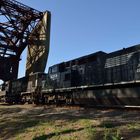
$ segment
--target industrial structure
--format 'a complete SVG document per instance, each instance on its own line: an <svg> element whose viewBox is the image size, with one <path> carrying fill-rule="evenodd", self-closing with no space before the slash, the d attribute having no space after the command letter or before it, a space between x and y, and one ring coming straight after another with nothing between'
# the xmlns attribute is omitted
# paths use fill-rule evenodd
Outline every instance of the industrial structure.
<svg viewBox="0 0 140 140"><path fill-rule="evenodd" d="M26 65L27 70L26 73L27 75L31 73L36 72L42 71L43 73L44 68L46 65L49 48L50 26L50 13L49 11L43 12L41 12L25 5L18 2L14 0L0 0L0 78L4 81L12 80L17 79L18 73L19 62L21 58L20 58L23 51L27 46L28 48L28 54L27 67ZM37 55L33 55L36 53L34 52L42 52L38 55L44 57L46 62L45 61L42 65L39 60ZM41 65L41 69L35 69L37 65ZM37 45L33 44L37 43ZM32 49L35 48L35 50Z"/></svg>

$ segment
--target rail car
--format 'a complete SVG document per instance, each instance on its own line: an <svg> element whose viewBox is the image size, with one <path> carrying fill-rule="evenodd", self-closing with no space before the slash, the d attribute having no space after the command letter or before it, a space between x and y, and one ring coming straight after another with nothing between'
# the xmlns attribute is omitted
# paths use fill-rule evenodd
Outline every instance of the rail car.
<svg viewBox="0 0 140 140"><path fill-rule="evenodd" d="M32 75L28 76L12 81L7 82L5 85L5 101L9 103L23 103L27 102L31 103L58 104L62 103L67 104L75 104L97 106L140 106L140 45L136 45L128 48L124 48L120 50L110 53L106 53L101 51L72 60L51 66L49 69L47 74L43 73L36 73Z"/></svg>

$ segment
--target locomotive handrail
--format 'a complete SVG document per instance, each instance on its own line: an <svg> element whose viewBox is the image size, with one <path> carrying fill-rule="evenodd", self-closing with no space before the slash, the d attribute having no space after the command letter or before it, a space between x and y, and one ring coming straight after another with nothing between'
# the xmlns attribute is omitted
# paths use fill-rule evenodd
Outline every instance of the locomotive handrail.
<svg viewBox="0 0 140 140"><path fill-rule="evenodd" d="M128 84L127 85L131 84L129 85L134 84L140 84L140 80L138 80L136 81L123 82L117 83L110 83L106 84L102 85L104 84L97 85L83 86L72 87L66 88L62 88L52 89L42 90L43 93L53 92L55 92L53 91L58 92L73 91L74 90L81 90L93 88L107 87L110 86L117 86L118 85L119 86Z"/></svg>

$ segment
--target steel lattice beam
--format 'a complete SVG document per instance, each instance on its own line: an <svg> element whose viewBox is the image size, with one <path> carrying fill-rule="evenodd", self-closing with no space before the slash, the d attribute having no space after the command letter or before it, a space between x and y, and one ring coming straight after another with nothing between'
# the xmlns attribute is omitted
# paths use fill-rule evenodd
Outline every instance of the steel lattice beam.
<svg viewBox="0 0 140 140"><path fill-rule="evenodd" d="M4 81L17 78L18 68L18 66L21 54L29 42L29 36L32 31L35 27L38 22L42 19L43 15L43 13L36 10L18 2L14 0L0 0L0 79L4 80ZM3 66L3 63L8 65Z"/></svg>

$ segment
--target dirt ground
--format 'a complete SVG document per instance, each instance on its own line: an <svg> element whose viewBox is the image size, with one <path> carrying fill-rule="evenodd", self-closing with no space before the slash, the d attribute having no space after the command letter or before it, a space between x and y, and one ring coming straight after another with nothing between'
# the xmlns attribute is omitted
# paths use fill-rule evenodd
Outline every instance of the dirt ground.
<svg viewBox="0 0 140 140"><path fill-rule="evenodd" d="M0 104L0 140L49 140L89 140L118 140L122 139L127 140L140 140L140 110L125 110L103 109L96 109L92 108L88 109L86 108L70 107L72 108L66 107L42 106L28 105L13 105L11 106L3 104L4 105Z"/></svg>

